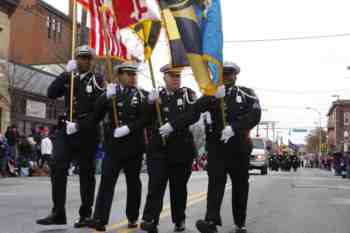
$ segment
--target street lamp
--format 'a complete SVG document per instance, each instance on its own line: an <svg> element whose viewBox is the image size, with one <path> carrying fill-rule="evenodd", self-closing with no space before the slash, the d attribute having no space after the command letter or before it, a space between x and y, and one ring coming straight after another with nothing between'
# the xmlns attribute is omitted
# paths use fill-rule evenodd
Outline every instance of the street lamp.
<svg viewBox="0 0 350 233"><path fill-rule="evenodd" d="M321 156L321 148L322 134L321 119L321 115L320 111L315 108L307 107L305 108L308 110L312 110L316 112L319 116L319 156Z"/></svg>

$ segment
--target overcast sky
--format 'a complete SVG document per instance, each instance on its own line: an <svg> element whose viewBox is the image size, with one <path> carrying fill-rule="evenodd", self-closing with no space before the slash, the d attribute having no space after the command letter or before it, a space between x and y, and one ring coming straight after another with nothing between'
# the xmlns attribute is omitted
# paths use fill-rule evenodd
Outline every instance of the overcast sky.
<svg viewBox="0 0 350 233"><path fill-rule="evenodd" d="M243 0L222 0L225 48L224 53L224 58L238 63L242 71L239 77L238 84L254 88L260 98L264 109L263 120L268 121L278 121L277 127L284 128L307 128L315 127L319 119L318 115L315 111L305 110L306 107L317 108L322 114L322 125L326 126L326 114L334 98L332 95L339 95L341 99L350 98L350 72L346 69L350 64L350 36L342 36L310 39L261 41L256 40L336 35L350 33L350 0L344 0ZM160 43L153 57L154 62L157 69L166 62L164 57L168 57L166 48L164 43ZM44 0L57 8L66 12L68 8L68 1ZM298 143L303 141L305 134L291 134L291 139ZM142 76L140 84L149 89L151 85L150 81ZM196 88L192 78L185 78L184 84ZM286 135L289 130L284 130L282 134Z"/></svg>

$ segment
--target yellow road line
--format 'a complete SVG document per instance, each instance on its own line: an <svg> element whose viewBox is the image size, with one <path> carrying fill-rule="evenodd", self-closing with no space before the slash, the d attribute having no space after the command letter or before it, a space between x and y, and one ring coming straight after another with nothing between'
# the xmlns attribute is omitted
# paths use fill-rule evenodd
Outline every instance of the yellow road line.
<svg viewBox="0 0 350 233"><path fill-rule="evenodd" d="M205 200L206 200L207 194L207 192L201 192L197 193L194 193L189 195L187 199L187 203L186 207L189 207L194 205ZM107 228L107 232L115 230L125 226L128 224L128 220L126 219L118 223L111 225ZM170 203L163 207L160 217L160 219L170 216L171 212L171 210ZM139 228L134 228L132 229L121 229L117 232L120 233L128 233L133 232ZM226 187L226 191L230 189L231 189L231 185L227 185ZM99 233L99 231L94 231L91 233Z"/></svg>

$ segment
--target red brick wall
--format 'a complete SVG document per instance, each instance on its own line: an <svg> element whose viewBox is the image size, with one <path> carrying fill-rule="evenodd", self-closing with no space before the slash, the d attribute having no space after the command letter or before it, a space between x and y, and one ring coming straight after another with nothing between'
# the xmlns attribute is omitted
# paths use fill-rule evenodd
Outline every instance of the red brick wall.
<svg viewBox="0 0 350 233"><path fill-rule="evenodd" d="M349 133L350 131L350 125L346 126L344 124L344 113L346 112L350 112L350 104L342 104L338 106L337 106L335 110L336 112L336 118L335 137L335 142L337 146L338 150L340 150L340 149L344 143L344 132L346 129Z"/></svg>
<svg viewBox="0 0 350 233"><path fill-rule="evenodd" d="M20 5L12 16L11 25L10 60L24 64L48 64L65 62L69 59L71 39L71 28L69 20L56 15L40 5L36 0L23 0ZM49 16L62 24L62 34L60 40L51 38L48 38L47 17Z"/></svg>

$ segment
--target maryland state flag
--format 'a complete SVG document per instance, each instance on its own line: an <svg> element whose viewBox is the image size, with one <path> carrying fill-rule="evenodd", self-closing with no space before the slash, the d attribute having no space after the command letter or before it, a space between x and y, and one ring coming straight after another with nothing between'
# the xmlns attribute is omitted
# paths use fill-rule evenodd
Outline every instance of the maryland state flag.
<svg viewBox="0 0 350 233"><path fill-rule="evenodd" d="M146 0L112 0L112 3L114 12L117 17L117 23L119 28L125 28L137 23L145 19L148 19L153 17L153 13L150 8L149 8Z"/></svg>
<svg viewBox="0 0 350 233"><path fill-rule="evenodd" d="M136 34L139 38L144 44L144 57L146 61L150 58L154 48L159 38L161 26L160 20L156 15L149 7L146 0L112 0L113 8L114 12L117 17L117 23L119 28L131 28Z"/></svg>
<svg viewBox="0 0 350 233"><path fill-rule="evenodd" d="M193 73L198 84L202 92L207 95L214 95L222 75L222 55L223 41L221 19L221 9L219 0L196 1L192 0L159 0L164 23L168 36L170 48L172 55L172 62L174 66L183 66L188 62L192 68Z"/></svg>
<svg viewBox="0 0 350 233"><path fill-rule="evenodd" d="M161 27L161 22L158 20L154 20L148 19L150 20L144 20L138 23L131 26L130 27L143 42L144 44L144 58L145 60L149 60L156 45L159 38Z"/></svg>

